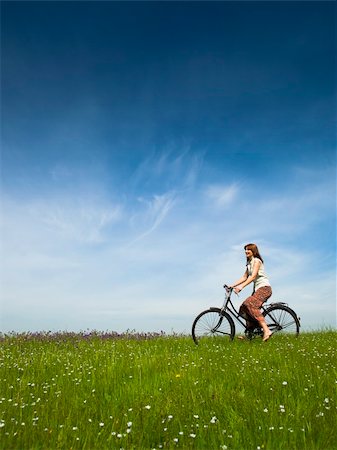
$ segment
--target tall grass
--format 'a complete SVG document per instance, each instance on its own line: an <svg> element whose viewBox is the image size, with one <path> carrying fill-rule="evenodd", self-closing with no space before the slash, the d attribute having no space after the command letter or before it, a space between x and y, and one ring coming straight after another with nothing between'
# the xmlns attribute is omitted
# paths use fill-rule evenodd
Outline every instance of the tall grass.
<svg viewBox="0 0 337 450"><path fill-rule="evenodd" d="M169 448L218 449L320 449L324 450L336 448L336 331L301 334L298 338L287 336L275 336L266 343L256 340L249 342L215 340L196 346L190 337L169 336L142 337L108 338L95 334L91 336L75 335L13 335L0 337L0 449L165 449Z"/></svg>

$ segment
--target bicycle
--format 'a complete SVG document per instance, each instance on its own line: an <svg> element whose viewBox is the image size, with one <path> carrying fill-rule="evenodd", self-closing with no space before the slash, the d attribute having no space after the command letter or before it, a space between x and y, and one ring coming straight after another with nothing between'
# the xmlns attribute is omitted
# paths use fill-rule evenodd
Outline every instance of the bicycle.
<svg viewBox="0 0 337 450"><path fill-rule="evenodd" d="M233 304L231 298L233 289L224 284L226 293L222 308L212 307L200 313L195 319L192 326L192 338L197 345L202 338L221 336L229 338L229 340L233 340L236 332L235 324L233 318L239 322L243 326L245 335L248 340L252 339L259 336L263 337L263 332L257 321L255 321L255 326L247 328L244 319L239 313ZM297 315L294 310L289 307L287 303L281 302L275 302L262 307L262 313L270 330L273 334L278 333L286 333L298 336L300 329L300 319Z"/></svg>

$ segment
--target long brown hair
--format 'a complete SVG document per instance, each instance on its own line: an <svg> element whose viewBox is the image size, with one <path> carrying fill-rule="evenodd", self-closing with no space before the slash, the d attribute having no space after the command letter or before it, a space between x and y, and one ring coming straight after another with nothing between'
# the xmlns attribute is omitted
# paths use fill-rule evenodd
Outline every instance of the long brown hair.
<svg viewBox="0 0 337 450"><path fill-rule="evenodd" d="M249 243L251 244L247 244L244 246L244 250L246 250L247 249L252 251L254 257L255 257L259 258L262 262L262 263L264 262L260 254L257 246L255 245L257 244ZM248 259L247 260L248 262Z"/></svg>

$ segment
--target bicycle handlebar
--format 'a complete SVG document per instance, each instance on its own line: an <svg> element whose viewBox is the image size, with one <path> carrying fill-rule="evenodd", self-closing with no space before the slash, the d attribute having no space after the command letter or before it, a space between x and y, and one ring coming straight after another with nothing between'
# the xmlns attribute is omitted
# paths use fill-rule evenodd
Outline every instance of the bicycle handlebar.
<svg viewBox="0 0 337 450"><path fill-rule="evenodd" d="M228 285L224 284L223 286L226 290L227 292L231 292L233 289L233 287L229 287Z"/></svg>

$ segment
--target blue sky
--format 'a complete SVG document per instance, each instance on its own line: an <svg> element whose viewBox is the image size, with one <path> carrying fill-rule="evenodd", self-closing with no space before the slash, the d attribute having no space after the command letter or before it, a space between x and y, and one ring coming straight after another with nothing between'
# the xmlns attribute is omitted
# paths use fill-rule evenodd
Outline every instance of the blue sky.
<svg viewBox="0 0 337 450"><path fill-rule="evenodd" d="M2 83L1 224L1 327L2 331L77 330L85 329L189 332L195 314L208 307L222 304L223 283L236 280L244 272L244 243L255 242L260 247L273 288L273 299L287 302L297 310L306 330L336 325L336 131L335 2L18 2L1 2ZM247 287L236 302L238 306L251 291Z"/></svg>

